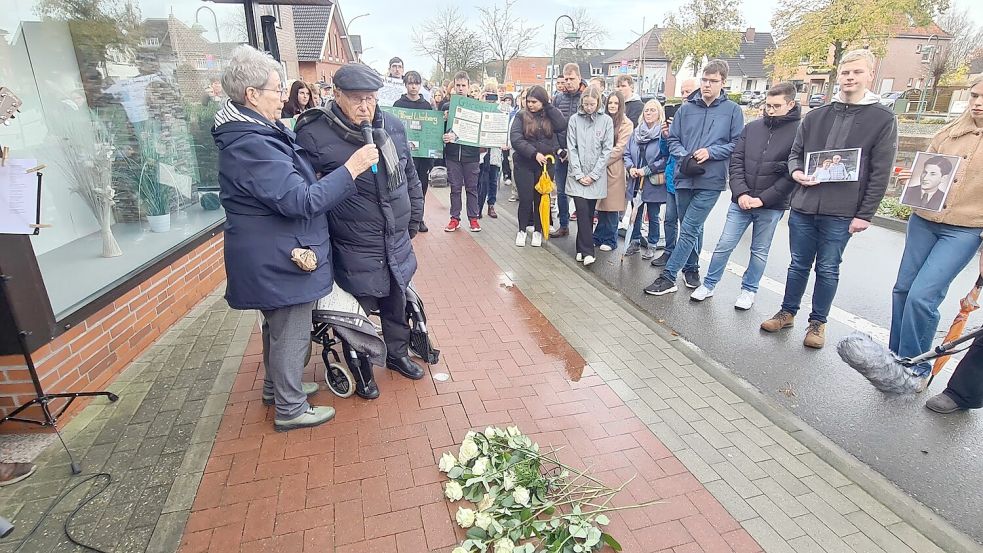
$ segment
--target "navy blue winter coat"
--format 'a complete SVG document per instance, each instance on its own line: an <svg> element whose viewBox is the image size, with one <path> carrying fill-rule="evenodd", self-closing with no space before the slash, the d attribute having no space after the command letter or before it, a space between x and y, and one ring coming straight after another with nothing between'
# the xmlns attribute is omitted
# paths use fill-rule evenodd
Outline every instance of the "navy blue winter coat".
<svg viewBox="0 0 983 553"><path fill-rule="evenodd" d="M729 160L744 127L743 113L738 105L722 93L708 106L703 100L701 90L696 90L678 109L670 126L668 144L670 153L677 158L673 183L675 189L698 189L724 191L728 175ZM680 170L683 160L702 148L706 148L711 156L701 166L705 169L705 173L698 176L684 175Z"/></svg>
<svg viewBox="0 0 983 553"><path fill-rule="evenodd" d="M333 282L330 236L326 213L355 192L355 185L347 169L339 168L319 180L295 139L294 133L280 124L265 123L261 115L244 107L229 103L218 115L229 114L212 131L219 153L220 199L226 213L224 252L227 280L226 298L231 308L268 310L311 302L330 294ZM291 250L298 247L312 249L317 256L318 264L314 272L304 272L291 259Z"/></svg>
<svg viewBox="0 0 983 553"><path fill-rule="evenodd" d="M423 192L410 152L403 124L394 116L377 109L373 127L384 129L390 136L398 153L401 183L391 193L387 187L388 175L381 156L378 166L378 179L370 170L355 178L357 192L331 210L328 217L334 254L335 279L342 288L355 296L386 297L390 294L390 274L401 289L405 289L416 271L417 262L411 243L410 229L415 234L423 215ZM331 110L343 120L340 110L332 103L327 107L306 112L297 127L298 143L304 148L318 174L326 174L342 166L361 145L347 142L332 129L323 110Z"/></svg>

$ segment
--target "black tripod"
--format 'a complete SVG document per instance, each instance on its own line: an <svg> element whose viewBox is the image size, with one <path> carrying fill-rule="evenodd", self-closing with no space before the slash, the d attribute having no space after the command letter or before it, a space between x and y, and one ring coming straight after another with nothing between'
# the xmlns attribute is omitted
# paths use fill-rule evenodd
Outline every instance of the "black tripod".
<svg viewBox="0 0 983 553"><path fill-rule="evenodd" d="M106 396L110 401L114 402L118 400L118 395L107 391L90 392L46 393L40 381L27 340L31 333L20 326L16 309L10 293L10 282L13 278L7 274L0 274L0 293L13 321L13 325L17 332L17 339L35 390L35 398L20 406L1 420L0 424L10 421L32 424L53 428L56 432L69 457L73 474L79 474L81 470L80 466L75 462L57 427L57 422L59 418L72 404L78 397L89 397ZM18 417L21 413L35 405L40 406L43 416L42 420ZM53 415L50 403L61 398L68 401Z"/></svg>

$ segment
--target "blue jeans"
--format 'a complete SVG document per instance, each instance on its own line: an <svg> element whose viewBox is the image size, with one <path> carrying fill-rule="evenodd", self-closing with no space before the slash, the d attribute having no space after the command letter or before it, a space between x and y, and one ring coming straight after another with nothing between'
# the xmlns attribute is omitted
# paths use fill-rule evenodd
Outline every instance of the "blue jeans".
<svg viewBox="0 0 983 553"><path fill-rule="evenodd" d="M676 244L678 238L679 216L675 193L673 192L668 194L668 198L664 220L665 244L664 253L671 256ZM703 231L701 227L694 251L690 255L685 264L683 270L685 272L695 272L699 270L699 256L698 252L702 249Z"/></svg>
<svg viewBox="0 0 983 553"><path fill-rule="evenodd" d="M913 214L908 223L905 247L893 292L892 315L889 343L889 349L902 357L913 357L929 350L932 346L940 319L938 308L945 297L951 283L973 258L981 244L980 229L954 226L925 220ZM915 371L926 375L932 366L928 363L923 363Z"/></svg>
<svg viewBox="0 0 983 553"><path fill-rule="evenodd" d="M791 263L788 271L782 309L793 314L797 313L808 282L810 272L815 265L816 280L812 300L812 310L808 320L826 323L838 285L839 271L843 252L851 235L848 229L853 218L821 215L808 215L792 210L789 217Z"/></svg>
<svg viewBox="0 0 983 553"><path fill-rule="evenodd" d="M606 211L596 211L598 221L593 234L593 238L595 246L607 245L613 248L617 247L619 217L618 212Z"/></svg>
<svg viewBox="0 0 983 553"><path fill-rule="evenodd" d="M674 282L681 267L685 272L698 271L698 257L701 246L700 242L705 222L722 191L710 190L676 189L675 197L680 224L679 236L676 242L675 247L661 275Z"/></svg>
<svg viewBox="0 0 983 553"><path fill-rule="evenodd" d="M500 167L484 163L480 166L479 176L478 195L479 214L483 212L486 201L489 206L495 206L497 199L497 193Z"/></svg>
<svg viewBox="0 0 983 553"><path fill-rule="evenodd" d="M565 187L568 174L568 162L558 162L555 164L554 181L557 192L557 203L560 228L568 228L570 219L569 202L568 196L565 193Z"/></svg>
<svg viewBox="0 0 983 553"><path fill-rule="evenodd" d="M643 221L646 210L649 218L648 231L646 240L650 248L655 248L660 236L659 221L659 216L662 203L646 202L639 206L637 212L631 235L632 242L637 244L640 243L641 233L641 228ZM668 219L664 226L669 227Z"/></svg>
<svg viewBox="0 0 983 553"><path fill-rule="evenodd" d="M742 289L753 293L757 292L759 283L764 273L770 248L776 229L784 211L775 209L759 208L748 210L741 209L737 203L731 203L727 213L725 225L714 251L706 277L703 282L704 287L712 290L721 279L730 256L749 226L752 226L752 241L750 247L751 254L748 266L743 275Z"/></svg>

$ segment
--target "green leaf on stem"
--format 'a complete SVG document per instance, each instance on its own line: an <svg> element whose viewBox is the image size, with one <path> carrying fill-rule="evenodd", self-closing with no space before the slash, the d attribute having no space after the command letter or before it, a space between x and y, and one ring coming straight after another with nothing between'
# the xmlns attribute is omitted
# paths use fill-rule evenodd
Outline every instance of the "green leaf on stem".
<svg viewBox="0 0 983 553"><path fill-rule="evenodd" d="M622 551L622 547L620 543L611 535L606 533L602 533L601 540L615 551Z"/></svg>

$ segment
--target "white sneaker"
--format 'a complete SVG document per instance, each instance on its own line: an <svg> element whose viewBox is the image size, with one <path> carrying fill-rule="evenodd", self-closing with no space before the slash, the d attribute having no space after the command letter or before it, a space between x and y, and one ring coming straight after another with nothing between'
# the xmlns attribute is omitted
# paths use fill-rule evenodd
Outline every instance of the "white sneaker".
<svg viewBox="0 0 983 553"><path fill-rule="evenodd" d="M542 233L534 231L532 235L531 244L532 247L542 247L542 241L543 237Z"/></svg>
<svg viewBox="0 0 983 553"><path fill-rule="evenodd" d="M583 260L583 254L581 253L577 253L576 256L576 261L578 262L582 262Z"/></svg>
<svg viewBox="0 0 983 553"><path fill-rule="evenodd" d="M515 245L518 247L524 247L526 242L527 234L525 231L518 231L515 241Z"/></svg>
<svg viewBox="0 0 983 553"><path fill-rule="evenodd" d="M594 263L596 260L594 256L589 255L585 257L584 258L583 262L585 267L590 265Z"/></svg>
<svg viewBox="0 0 983 553"><path fill-rule="evenodd" d="M603 244L599 246L599 250L601 251L608 252L613 250L614 249L610 246L606 244Z"/></svg>
<svg viewBox="0 0 983 553"><path fill-rule="evenodd" d="M749 310L752 306L754 302L755 297L755 293L742 289L735 303L735 308L741 310Z"/></svg>
<svg viewBox="0 0 983 553"><path fill-rule="evenodd" d="M504 179L504 182L505 186L512 186L512 180L510 179Z"/></svg>
<svg viewBox="0 0 983 553"><path fill-rule="evenodd" d="M690 295L691 300L698 301L702 301L714 295L714 291L701 285Z"/></svg>
<svg viewBox="0 0 983 553"><path fill-rule="evenodd" d="M527 233L531 233L534 232L534 226L528 226L524 229Z"/></svg>

